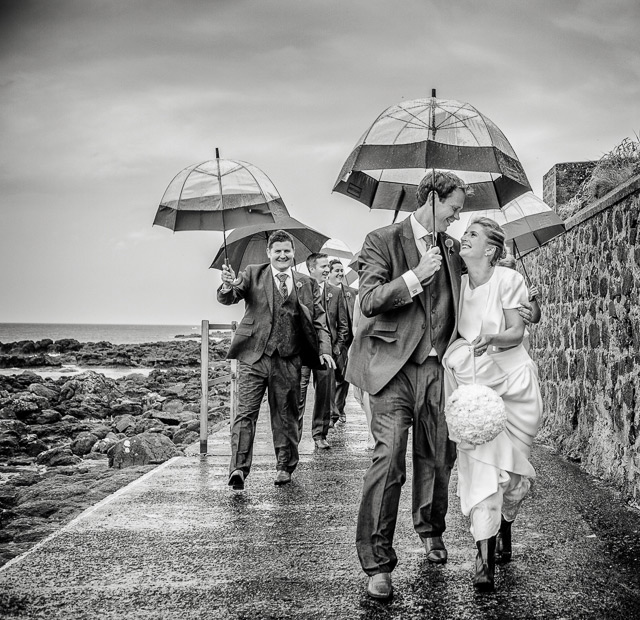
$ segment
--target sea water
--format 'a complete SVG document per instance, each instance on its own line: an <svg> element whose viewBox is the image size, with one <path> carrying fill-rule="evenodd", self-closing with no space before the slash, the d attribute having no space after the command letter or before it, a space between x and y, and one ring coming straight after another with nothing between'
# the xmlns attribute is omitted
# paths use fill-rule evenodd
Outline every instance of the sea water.
<svg viewBox="0 0 640 620"><path fill-rule="evenodd" d="M74 339L80 342L97 342L106 341L115 344L134 344L174 340L177 336L194 337L200 337L200 325L134 325L112 324L57 324L35 323L0 323L0 342L5 343L16 342L25 340L38 341L48 338L54 341L62 339Z"/></svg>

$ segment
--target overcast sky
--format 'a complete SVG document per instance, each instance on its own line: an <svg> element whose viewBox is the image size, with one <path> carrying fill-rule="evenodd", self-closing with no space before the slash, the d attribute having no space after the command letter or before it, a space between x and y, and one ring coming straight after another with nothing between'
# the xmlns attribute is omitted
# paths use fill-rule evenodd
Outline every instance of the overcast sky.
<svg viewBox="0 0 640 620"><path fill-rule="evenodd" d="M213 158L217 146L224 157L252 162L272 178L292 216L357 250L368 230L390 222L390 211L374 211L331 190L342 165L361 134L385 108L404 99L427 98L435 87L439 97L470 102L500 127L518 154L536 194L542 197L542 177L555 163L599 158L626 137L640 133L640 3L636 0L493 0L178 0L0 0L0 322L73 322L198 324L202 318L217 323L241 316L243 308L227 309L214 300L220 272L208 268L222 240L221 232L173 232L152 224L160 199L173 176L188 165Z"/></svg>

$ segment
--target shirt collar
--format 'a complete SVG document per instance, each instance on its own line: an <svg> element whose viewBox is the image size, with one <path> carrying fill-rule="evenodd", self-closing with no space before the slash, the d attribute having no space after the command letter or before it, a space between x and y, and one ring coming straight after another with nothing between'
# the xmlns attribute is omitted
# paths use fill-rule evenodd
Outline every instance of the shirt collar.
<svg viewBox="0 0 640 620"><path fill-rule="evenodd" d="M275 268L271 266L273 276L275 280L279 280L278 275L278 274L283 273L288 274L289 278L293 278L292 273L292 269L290 268L284 271L280 271ZM287 284L290 280L286 280Z"/></svg>
<svg viewBox="0 0 640 620"><path fill-rule="evenodd" d="M417 219L413 212L410 217L410 222L415 240L421 239L427 236L431 236L432 233L425 228ZM436 240L437 238L437 232L436 234Z"/></svg>

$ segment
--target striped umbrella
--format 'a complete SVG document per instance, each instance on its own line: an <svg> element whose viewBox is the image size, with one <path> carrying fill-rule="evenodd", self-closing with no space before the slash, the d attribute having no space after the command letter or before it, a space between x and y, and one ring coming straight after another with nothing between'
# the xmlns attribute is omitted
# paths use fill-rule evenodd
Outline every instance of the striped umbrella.
<svg viewBox="0 0 640 620"><path fill-rule="evenodd" d="M460 220L455 222L447 229L447 233L460 240L471 221L479 217L487 217L494 220L503 227L507 237L507 241L515 243L515 254L523 256L549 242L566 231L564 223L560 217L543 201L530 191L513 200L499 210L492 209L480 211L467 212L463 211L460 215Z"/></svg>
<svg viewBox="0 0 640 620"><path fill-rule="evenodd" d="M416 188L429 170L452 170L473 187L474 193L466 199L464 209L470 211L501 207L531 189L523 168L514 150L500 129L489 119L468 103L436 98L434 89L431 98L404 101L385 110L364 133L343 165L333 189L373 209L385 209L411 212L417 210Z"/></svg>
<svg viewBox="0 0 640 620"><path fill-rule="evenodd" d="M305 260L309 254L320 251L320 249L329 237L309 227L297 220L289 216L277 216L274 222L243 227L233 230L228 236L226 242L226 248L229 264L237 274L249 264L260 264L267 263L268 259L266 254L268 239L271 233L277 230L283 230L287 232L294 238L295 248L295 255L294 262L298 263ZM219 250L210 268L221 269L225 261L225 248L223 244Z"/></svg>

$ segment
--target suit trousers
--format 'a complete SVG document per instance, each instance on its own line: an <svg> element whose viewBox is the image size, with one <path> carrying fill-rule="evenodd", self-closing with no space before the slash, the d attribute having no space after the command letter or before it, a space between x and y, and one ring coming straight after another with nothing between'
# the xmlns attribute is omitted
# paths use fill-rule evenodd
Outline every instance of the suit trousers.
<svg viewBox="0 0 640 620"><path fill-rule="evenodd" d="M314 440L326 439L328 433L335 393L335 377L333 369L312 369L303 365L301 373L301 383L298 426L300 439L302 437L303 421L305 409L307 390L311 375L313 374L315 391L314 398L314 405L312 419L312 436Z"/></svg>
<svg viewBox="0 0 640 620"><path fill-rule="evenodd" d="M276 351L272 356L264 355L254 364L239 363L238 411L231 430L231 441L232 455L230 465L230 473L237 469L242 470L247 476L251 467L256 427L259 411L265 392L268 391L268 399L274 448L277 460L276 469L293 472L299 462L298 445L299 441L298 428L298 405L300 397L300 385L301 361L298 355L282 359Z"/></svg>
<svg viewBox="0 0 640 620"><path fill-rule="evenodd" d="M413 432L412 512L414 529L421 538L439 536L444 532L450 474L456 457L455 443L449 440L444 411L443 369L436 357L430 357L422 364L408 362L390 382L378 393L370 396L372 419L372 433L376 442L371 464L365 475L357 525L356 546L363 571L369 575L392 571L398 562L393 546L393 541L402 486L406 479L406 453L409 429Z"/></svg>
<svg viewBox="0 0 640 620"><path fill-rule="evenodd" d="M344 408L350 385L343 377L341 381L336 377L336 382L334 403L332 409L331 420L335 423L342 417L344 420L345 414Z"/></svg>

